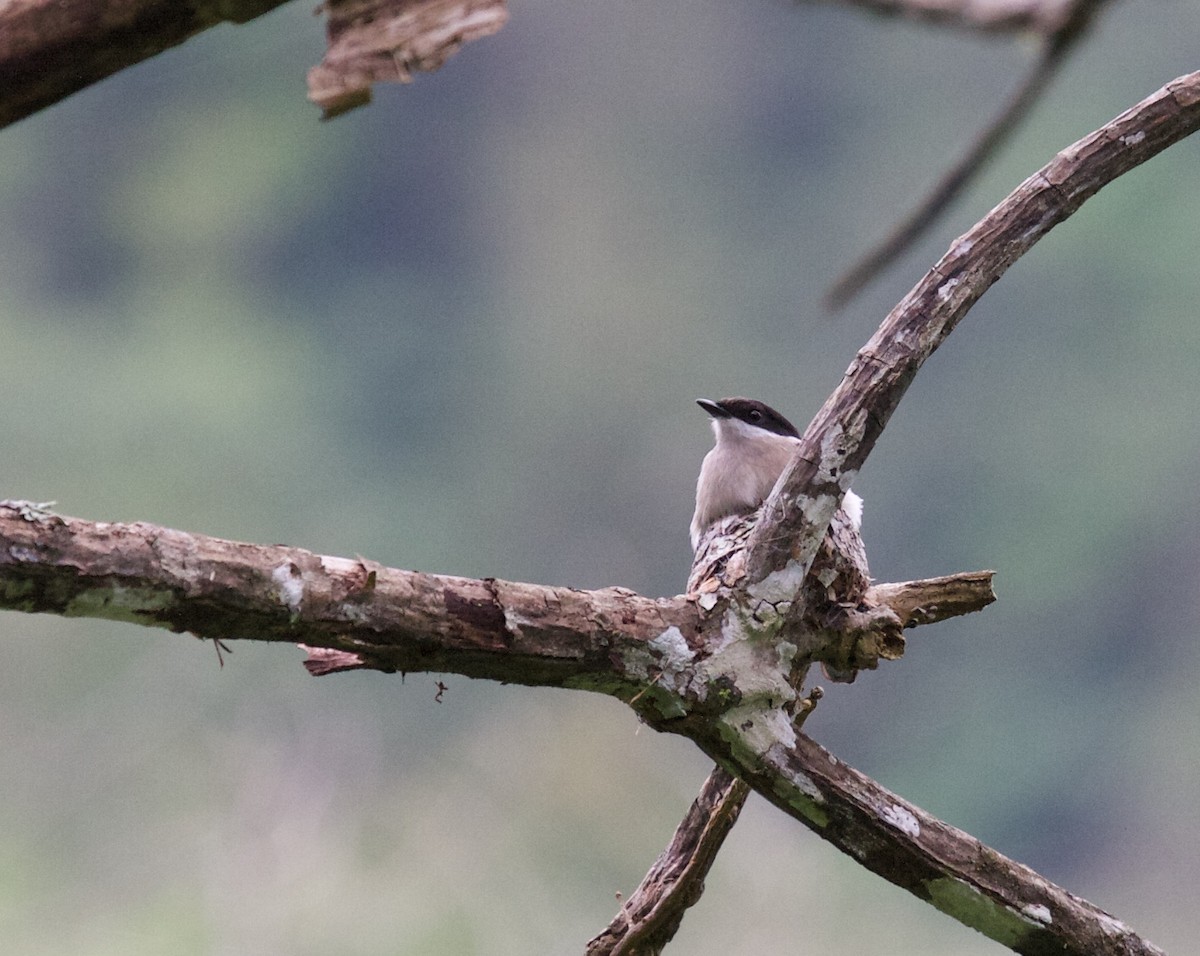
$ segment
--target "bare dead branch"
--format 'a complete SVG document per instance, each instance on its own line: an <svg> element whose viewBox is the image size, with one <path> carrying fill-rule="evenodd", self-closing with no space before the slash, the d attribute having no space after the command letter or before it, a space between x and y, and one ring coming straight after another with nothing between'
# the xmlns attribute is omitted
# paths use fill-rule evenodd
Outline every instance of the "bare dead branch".
<svg viewBox="0 0 1200 956"><path fill-rule="evenodd" d="M904 628L937 622L947 618L981 610L996 600L992 584L994 572L980 571L917 581L871 585L867 592L869 603L889 608L897 617Z"/></svg>
<svg viewBox="0 0 1200 956"><path fill-rule="evenodd" d="M656 656L654 640L667 633L683 644L698 633L700 614L684 599L653 600L619 588L586 591L486 579L478 580L386 568L364 560L322 556L301 549L236 542L144 524L96 523L54 514L24 502L0 502L0 608L115 620L194 634L205 639L278 641L320 648L328 671L364 666L388 672L447 672L529 685L589 687L627 699L646 685Z"/></svg>
<svg viewBox="0 0 1200 956"><path fill-rule="evenodd" d="M909 294L896 306L852 362L842 381L806 429L800 450L763 510L763 517L750 539L746 564L747 580L755 584L790 567L795 572L776 579L778 583L793 590L818 548L845 489L849 488L916 372L988 288L1035 243L1104 186L1200 127L1200 72L1178 78L1099 129L1066 148L1023 183L951 247Z"/></svg>
<svg viewBox="0 0 1200 956"><path fill-rule="evenodd" d="M83 0L11 0L0 4L0 127L6 126L62 99L110 75L179 44L202 31L223 22L244 23L282 4L281 0Z"/></svg>
<svg viewBox="0 0 1200 956"><path fill-rule="evenodd" d="M792 747L774 749L764 755L761 769L738 768L754 789L867 868L1018 953L1072 956L1163 956L1163 951L1139 936L1120 921L945 822L936 819L840 761L807 737L799 736Z"/></svg>
<svg viewBox="0 0 1200 956"><path fill-rule="evenodd" d="M621 587L590 591L488 579L479 580L386 568L366 559L323 556L302 549L241 543L139 523L90 522L57 514L30 502L0 502L0 608L125 621L218 640L242 639L296 643L308 651L307 667L314 675L356 669L410 672L448 672L515 683L590 688L635 702L642 716L653 720L656 695L668 696L661 674L670 650L685 654L705 640L705 607L686 597L649 599ZM822 659L822 640L837 648L869 641L861 621L821 620L817 632L801 642L814 659ZM902 591L927 585L926 594L944 594L946 587L934 581L891 586ZM962 600L955 611L964 614L984 605Z"/></svg>
<svg viewBox="0 0 1200 956"><path fill-rule="evenodd" d="M465 43L498 32L509 19L504 0L326 0L328 47L322 62L308 72L309 99L321 107L326 120L370 101L372 84L382 81L410 82L414 71L435 71Z"/></svg>

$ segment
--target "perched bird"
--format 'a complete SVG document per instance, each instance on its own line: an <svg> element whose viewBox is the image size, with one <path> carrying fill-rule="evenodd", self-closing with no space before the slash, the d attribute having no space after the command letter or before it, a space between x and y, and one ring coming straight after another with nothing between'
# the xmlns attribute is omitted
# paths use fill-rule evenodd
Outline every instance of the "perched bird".
<svg viewBox="0 0 1200 956"><path fill-rule="evenodd" d="M716 445L705 456L697 483L696 506L690 529L694 557L686 592L703 604L721 589L736 586L745 574L745 547L756 525L756 512L773 489L801 441L798 432L786 418L764 403L746 398L727 398L716 401L700 399L696 402L711 416ZM862 498L847 490L809 567L802 604L807 625L816 630L836 626L854 639L854 629L846 624L855 614L868 608L869 569L861 534ZM875 668L878 658L899 656L904 645L898 624L885 651L873 644L861 649L855 639L829 646L821 660L823 670L832 681L851 682L861 667Z"/></svg>
<svg viewBox="0 0 1200 956"><path fill-rule="evenodd" d="M705 531L725 516L753 512L764 502L792 457L800 440L798 431L783 415L764 403L751 399L735 397L718 400L698 399L697 404L711 416L716 445L704 457L697 484L696 506L690 529L692 549L696 550ZM862 500L847 490L841 506L856 529L861 525Z"/></svg>

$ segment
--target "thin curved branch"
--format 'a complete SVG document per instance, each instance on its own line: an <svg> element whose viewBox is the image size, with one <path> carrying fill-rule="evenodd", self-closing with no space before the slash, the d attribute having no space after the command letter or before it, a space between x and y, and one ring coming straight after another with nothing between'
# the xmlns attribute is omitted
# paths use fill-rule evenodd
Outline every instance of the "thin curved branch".
<svg viewBox="0 0 1200 956"><path fill-rule="evenodd" d="M1045 44L1033 67L990 125L982 131L955 165L945 173L931 191L886 237L850 266L830 287L824 299L826 307L834 311L840 310L876 277L917 241L981 171L1021 122L1065 61L1071 47L1050 42Z"/></svg>
<svg viewBox="0 0 1200 956"><path fill-rule="evenodd" d="M1048 36L1058 31L1070 14L1071 0L823 0L863 8L872 13L934 24L990 33L1030 33Z"/></svg>
<svg viewBox="0 0 1200 956"><path fill-rule="evenodd" d="M978 174L1021 122L1085 33L1099 9L1107 0L1072 0L1041 5L1050 8L1056 24L1048 33L1041 51L1032 68L997 116L982 132L955 165L945 173L928 196L881 242L861 258L834 282L826 296L826 305L833 310L841 308L918 239ZM988 7L1009 7L1008 3L990 3Z"/></svg>
<svg viewBox="0 0 1200 956"><path fill-rule="evenodd" d="M917 371L988 288L1036 242L1107 184L1200 128L1200 72L1178 78L1094 132L1074 143L1025 181L983 219L951 245L950 249L888 316L852 362L843 379L805 431L800 449L763 509L763 517L750 538L746 564L751 587L776 576L760 593L794 592L813 558L845 490L849 488Z"/></svg>

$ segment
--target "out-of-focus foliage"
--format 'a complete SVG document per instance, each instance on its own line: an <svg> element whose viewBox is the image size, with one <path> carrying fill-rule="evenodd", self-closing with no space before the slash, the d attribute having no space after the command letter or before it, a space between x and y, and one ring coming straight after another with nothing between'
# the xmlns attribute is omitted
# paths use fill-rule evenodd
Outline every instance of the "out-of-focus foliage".
<svg viewBox="0 0 1200 956"><path fill-rule="evenodd" d="M887 228L962 147L1025 67L1030 51L829 8L767 4L538 3L515 4L510 26L409 87L380 91L373 106L326 125L303 99L303 72L320 54L320 26L303 7L209 34L0 133L0 496L56 500L61 511L98 519L144 520L242 539L276 541L418 569L674 594L685 578L692 481L709 439L695 396L757 395L803 423L891 305L957 234L1056 151L1177 75L1194 68L1198 11L1184 3L1115 6L1012 146L933 237L836 322L816 305L839 266ZM808 726L814 736L889 786L1117 914L1169 950L1186 950L1197 937L1197 684L1200 680L1200 428L1195 421L1200 335L1200 146L1185 142L1103 193L1006 275L920 375L859 481L874 572L891 580L986 567L997 569L1000 603L978 617L913 632L906 659L830 693ZM620 704L601 698L451 679L439 705L431 675L306 677L293 650L239 643L221 671L210 645L132 627L0 616L0 939L17 954L486 954L578 952L658 853L708 768L686 742L642 731ZM755 798L679 934L678 952L996 953L1002 950L870 875Z"/></svg>

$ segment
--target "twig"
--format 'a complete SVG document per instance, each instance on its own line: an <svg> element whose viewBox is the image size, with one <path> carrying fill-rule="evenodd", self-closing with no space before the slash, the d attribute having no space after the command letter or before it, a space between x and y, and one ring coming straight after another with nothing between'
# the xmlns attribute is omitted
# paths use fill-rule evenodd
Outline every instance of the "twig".
<svg viewBox="0 0 1200 956"><path fill-rule="evenodd" d="M872 13L985 33L1031 33L1048 36L1060 28L1067 13L1061 0L825 0L848 6L864 8Z"/></svg>
<svg viewBox="0 0 1200 956"><path fill-rule="evenodd" d="M956 164L947 171L925 199L877 245L863 256L835 281L826 294L825 305L832 310L839 310L899 256L919 239L938 217L982 170L1024 118L1075 47L1099 6L1108 0L1076 0L1071 9L1072 13L1058 29L1046 38L1039 56L1021 84L989 126L984 129Z"/></svg>

